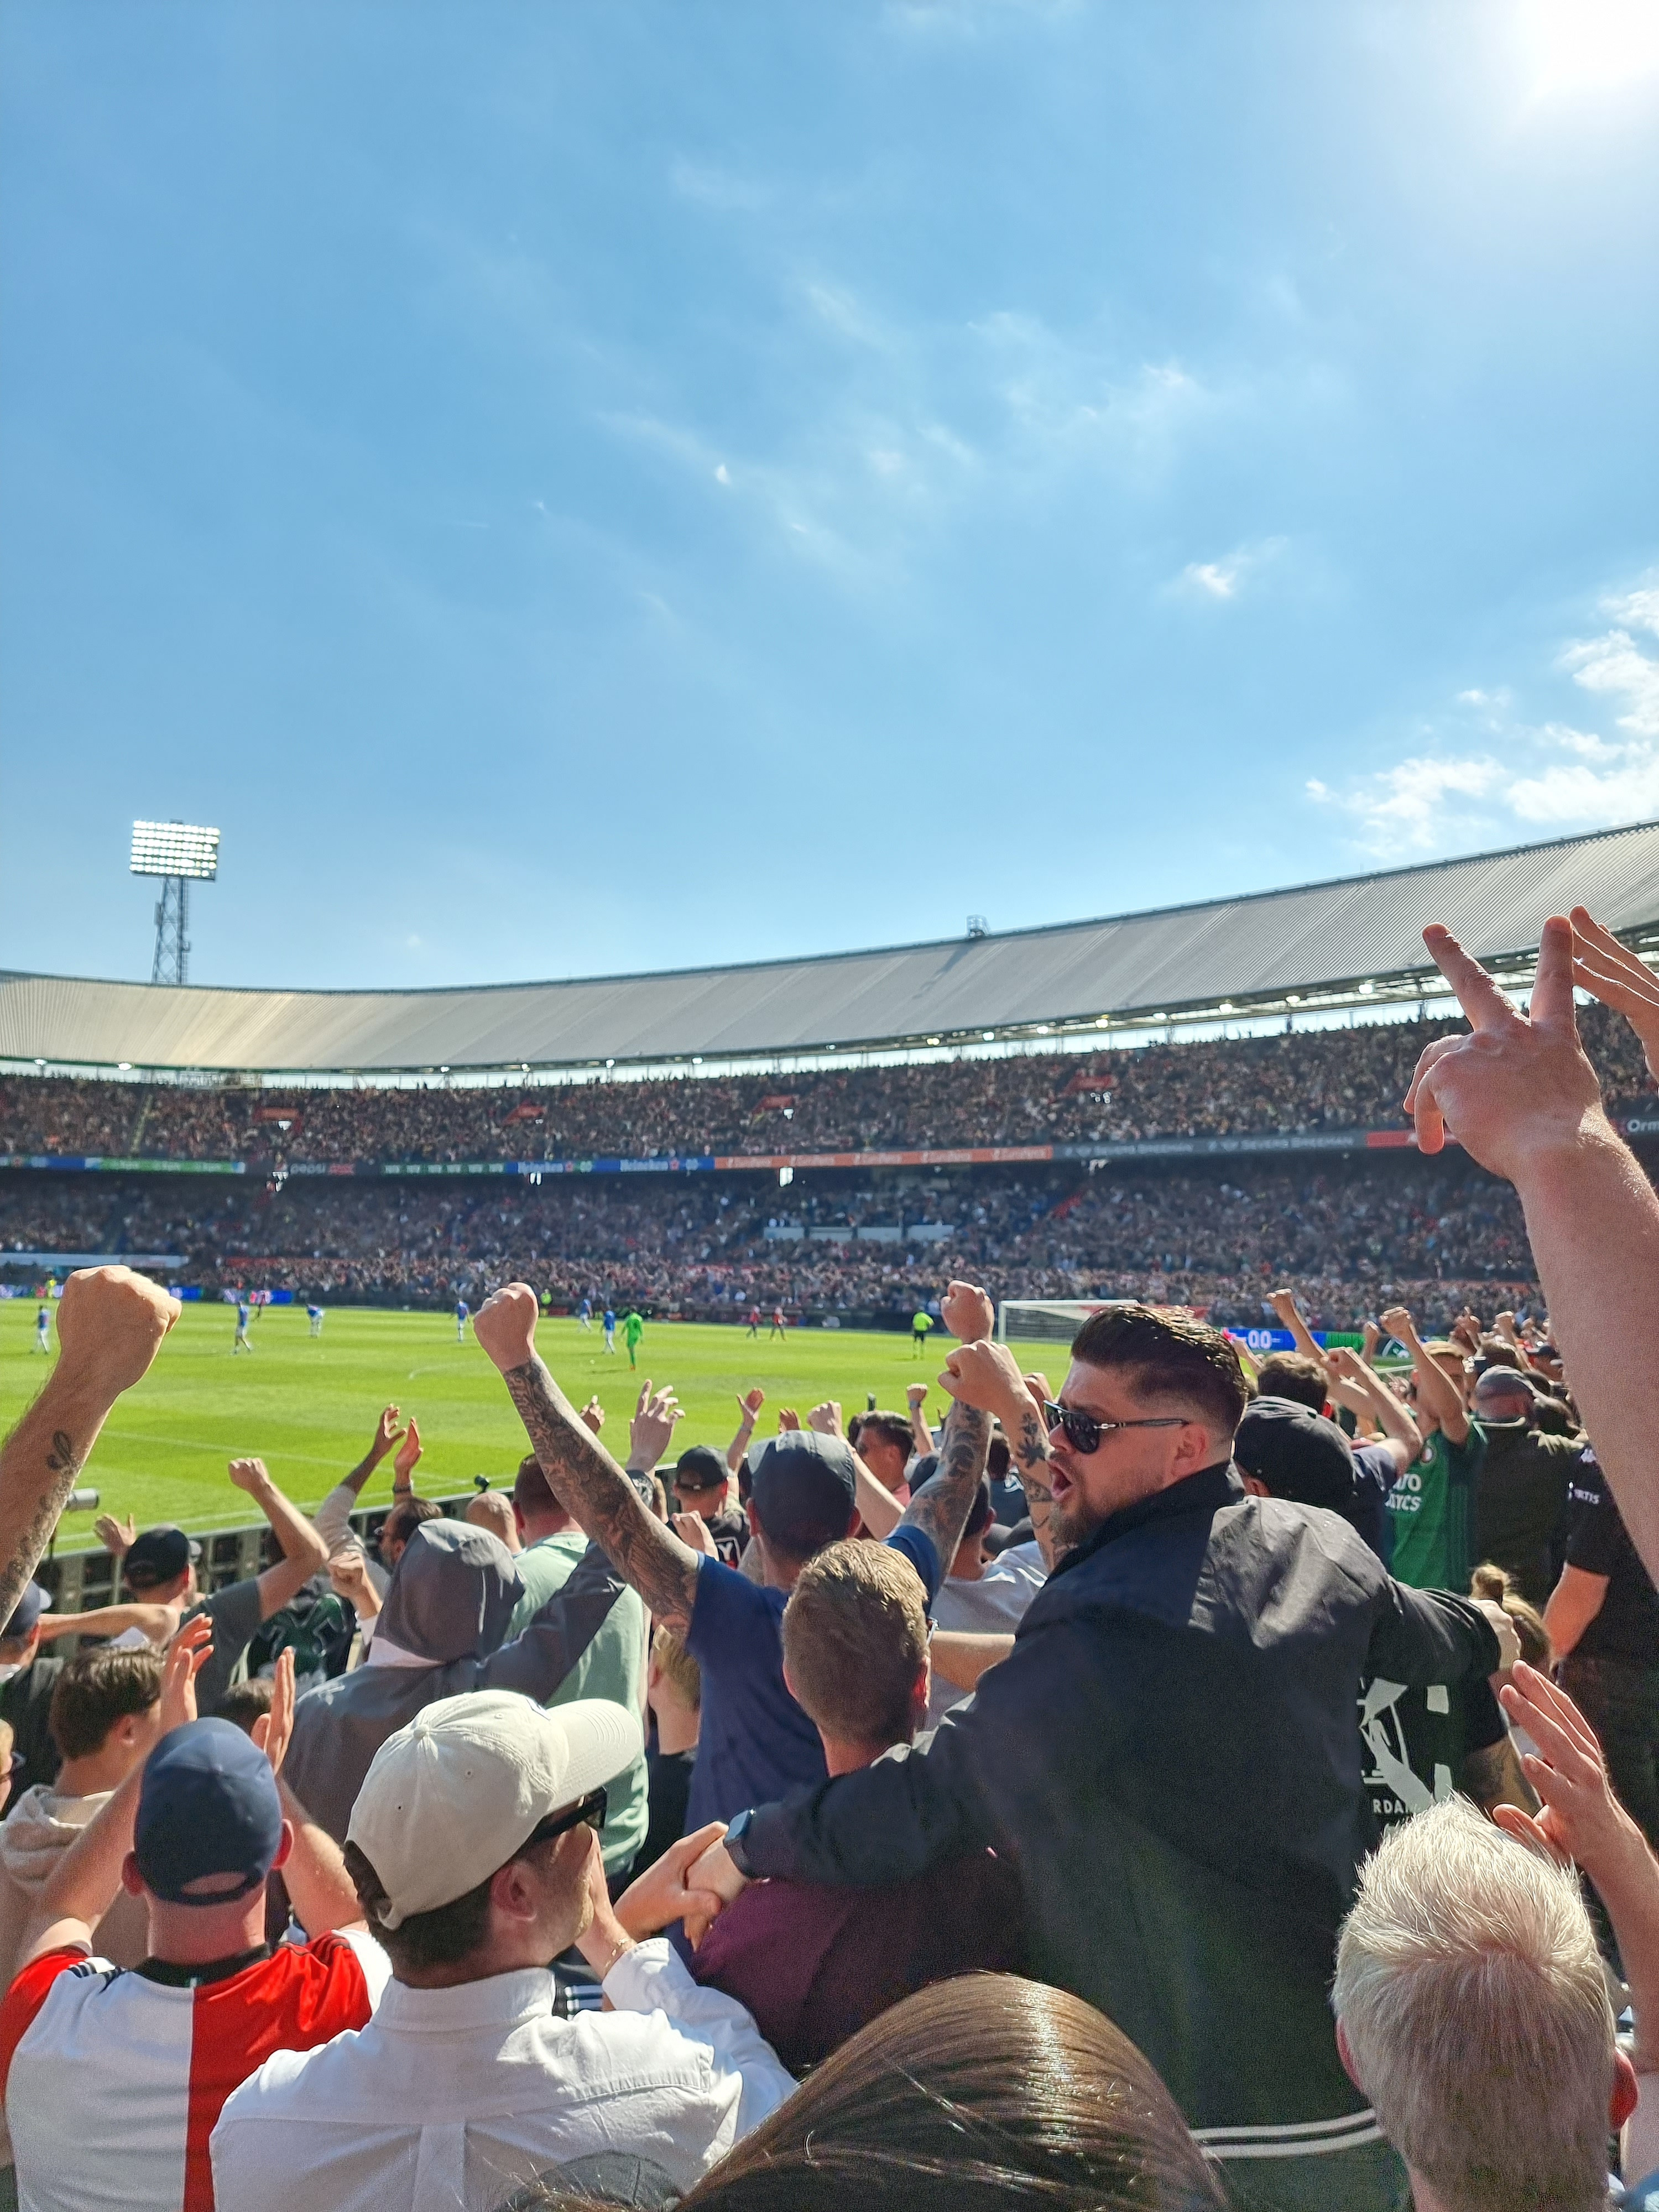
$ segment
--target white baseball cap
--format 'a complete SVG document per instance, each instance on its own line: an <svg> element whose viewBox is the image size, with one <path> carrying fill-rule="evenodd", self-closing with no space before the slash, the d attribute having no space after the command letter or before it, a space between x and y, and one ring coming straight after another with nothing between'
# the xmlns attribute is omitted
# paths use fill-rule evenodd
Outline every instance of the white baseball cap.
<svg viewBox="0 0 1659 2212"><path fill-rule="evenodd" d="M386 1929L460 1898L506 1863L550 1814L574 1806L635 1763L643 1748L641 1723L631 1711L605 1699L578 1700L546 1711L527 1697L508 1691L477 1691L434 1702L380 1746L364 1779L349 1820L347 1838L368 1856L390 1902L377 1916Z"/></svg>

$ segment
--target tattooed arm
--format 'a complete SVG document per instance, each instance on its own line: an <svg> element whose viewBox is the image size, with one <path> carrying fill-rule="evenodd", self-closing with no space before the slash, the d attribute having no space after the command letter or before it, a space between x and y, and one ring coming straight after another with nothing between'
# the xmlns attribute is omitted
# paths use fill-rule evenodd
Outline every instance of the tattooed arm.
<svg viewBox="0 0 1659 2212"><path fill-rule="evenodd" d="M1052 1571L1054 1553L1047 1528L1053 1498L1048 1477L1048 1432L1038 1407L1049 1388L1041 1376L1024 1378L1012 1352L1004 1345L986 1341L966 1346L952 1356L945 1382L959 1403L968 1402L1001 1421L1014 1468L1024 1488L1036 1536L1046 1566Z"/></svg>
<svg viewBox="0 0 1659 2212"><path fill-rule="evenodd" d="M644 1601L659 1624L683 1639L689 1629L702 1558L648 1511L628 1477L583 1423L534 1350L537 1297L528 1286L514 1283L495 1291L483 1305L474 1321L474 1336L501 1372L524 1424L538 1464L559 1502Z"/></svg>
<svg viewBox="0 0 1659 2212"><path fill-rule="evenodd" d="M953 1279L948 1286L940 1309L945 1327L961 1341L949 1356L940 1382L953 1398L939 1448L939 1470L910 1500L899 1525L920 1528L930 1537L939 1559L940 1576L947 1576L986 1468L992 1419L975 1397L964 1395L956 1385L957 1364L988 1346L994 1326L994 1309L988 1293L975 1286Z"/></svg>
<svg viewBox="0 0 1659 2212"><path fill-rule="evenodd" d="M66 1500L117 1398L142 1378L181 1308L157 1285L123 1266L76 1271L67 1279L58 1309L59 1359L44 1389L0 1449L0 1621L9 1616L52 1537Z"/></svg>

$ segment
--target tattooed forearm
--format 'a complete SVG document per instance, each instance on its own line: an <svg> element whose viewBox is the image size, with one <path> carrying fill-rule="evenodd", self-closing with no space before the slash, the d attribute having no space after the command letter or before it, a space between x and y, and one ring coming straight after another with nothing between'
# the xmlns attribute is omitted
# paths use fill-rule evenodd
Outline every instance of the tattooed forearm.
<svg viewBox="0 0 1659 2212"><path fill-rule="evenodd" d="M952 1403L940 1445L940 1470L910 1502L900 1524L921 1528L932 1539L943 1572L948 1574L987 1464L991 1426L990 1415L957 1401Z"/></svg>
<svg viewBox="0 0 1659 2212"><path fill-rule="evenodd" d="M658 1622L682 1636L690 1626L700 1557L652 1516L622 1470L566 1402L543 1361L534 1358L505 1374L507 1388L520 1415L542 1472L560 1502L649 1607Z"/></svg>
<svg viewBox="0 0 1659 2212"><path fill-rule="evenodd" d="M1046 1492L1046 1471L1048 1455L1047 1434L1034 1405L1028 1401L1021 1413L1017 1426L1009 1431L1011 1445L1029 1494L1032 1486L1032 1477L1036 1475L1038 1486Z"/></svg>
<svg viewBox="0 0 1659 2212"><path fill-rule="evenodd" d="M29 1416L7 1441L0 1462L6 1508L11 1509L15 1497L25 1514L21 1528L11 1525L11 1511L7 1510L3 1561L0 1563L0 1622L9 1616L52 1539L65 1504L90 1448L77 1446L69 1431L57 1427L31 1448ZM35 1451L43 1454L33 1462L36 1472L31 1481L27 1462Z"/></svg>

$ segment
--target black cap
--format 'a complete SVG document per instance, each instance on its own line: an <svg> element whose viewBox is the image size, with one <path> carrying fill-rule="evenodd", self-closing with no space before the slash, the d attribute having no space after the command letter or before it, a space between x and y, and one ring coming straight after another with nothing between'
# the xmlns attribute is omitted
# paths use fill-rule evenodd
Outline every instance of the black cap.
<svg viewBox="0 0 1659 2212"><path fill-rule="evenodd" d="M704 1491L718 1487L728 1480L728 1470L724 1458L712 1448L706 1446L691 1446L681 1454L673 1471L673 1486Z"/></svg>
<svg viewBox="0 0 1659 2212"><path fill-rule="evenodd" d="M122 1578L130 1589L156 1588L174 1579L200 1557L200 1546L175 1526L163 1526L141 1533L122 1558Z"/></svg>
<svg viewBox="0 0 1659 2212"><path fill-rule="evenodd" d="M50 1594L39 1584L30 1582L25 1585L3 1626L0 1628L0 1640L20 1640L31 1634L43 1613L51 1609Z"/></svg>
<svg viewBox="0 0 1659 2212"><path fill-rule="evenodd" d="M1352 1448L1346 1436L1335 1423L1297 1401L1273 1396L1261 1396L1246 1407L1234 1443L1233 1456L1240 1470L1261 1482L1271 1496L1310 1506L1325 1508L1351 1519L1355 1509L1355 1475Z"/></svg>
<svg viewBox="0 0 1659 2212"><path fill-rule="evenodd" d="M751 1494L756 1514L769 1546L793 1559L805 1559L848 1534L854 1514L856 1490L854 1454L845 1439L803 1430L784 1432L769 1443L755 1470Z"/></svg>

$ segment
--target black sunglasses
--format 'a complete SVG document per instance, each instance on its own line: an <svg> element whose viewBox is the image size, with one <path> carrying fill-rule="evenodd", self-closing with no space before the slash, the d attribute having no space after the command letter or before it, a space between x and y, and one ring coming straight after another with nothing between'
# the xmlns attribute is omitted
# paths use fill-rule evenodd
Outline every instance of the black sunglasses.
<svg viewBox="0 0 1659 2212"><path fill-rule="evenodd" d="M1070 1445L1082 1456L1094 1454L1107 1433L1121 1429L1170 1427L1191 1425L1184 1417L1159 1417L1120 1421L1099 1419L1081 1411L1044 1401L1042 1409L1048 1431L1061 1430Z"/></svg>
<svg viewBox="0 0 1659 2212"><path fill-rule="evenodd" d="M534 1828L520 1847L521 1851L553 1839L584 1824L599 1834L605 1826L607 1811L607 1794L601 1787L585 1796L567 1811L548 1816Z"/></svg>

